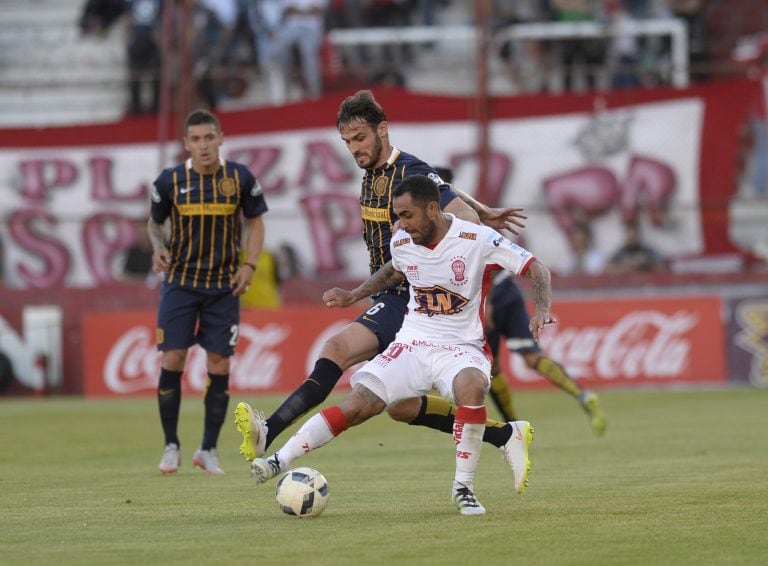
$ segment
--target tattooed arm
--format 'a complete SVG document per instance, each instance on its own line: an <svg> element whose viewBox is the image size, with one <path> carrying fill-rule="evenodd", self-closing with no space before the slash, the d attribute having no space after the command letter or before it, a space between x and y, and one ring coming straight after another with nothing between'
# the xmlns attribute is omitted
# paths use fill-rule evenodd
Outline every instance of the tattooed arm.
<svg viewBox="0 0 768 566"><path fill-rule="evenodd" d="M391 260L384 265L366 281L356 288L351 291L335 288L325 291L323 295L323 301L326 306L331 307L347 307L360 300L400 284L404 279L404 275L393 268Z"/></svg>
<svg viewBox="0 0 768 566"><path fill-rule="evenodd" d="M551 277L549 269L537 260L535 260L526 271L524 276L530 280L532 285L534 305L535 309L530 321L529 328L535 340L539 341L539 332L545 325L557 323L557 319L550 313L551 307L552 292L551 285Z"/></svg>

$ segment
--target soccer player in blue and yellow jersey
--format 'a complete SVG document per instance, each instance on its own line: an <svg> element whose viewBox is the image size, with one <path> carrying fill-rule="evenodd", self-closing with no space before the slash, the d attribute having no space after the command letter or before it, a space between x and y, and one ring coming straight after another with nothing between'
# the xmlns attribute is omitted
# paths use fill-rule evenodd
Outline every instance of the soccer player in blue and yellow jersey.
<svg viewBox="0 0 768 566"><path fill-rule="evenodd" d="M515 226L520 226L520 208L489 208L445 183L432 167L415 156L391 146L386 115L369 90L364 90L346 98L341 104L337 117L337 130L358 165L364 172L360 199L365 241L369 252L370 272L374 273L390 260L389 244L392 236L392 226L396 219L392 208L393 190L405 178L412 175L425 175L438 185L441 209L462 219L516 232ZM236 426L244 437L240 452L249 460L262 455L269 444L296 419L325 400L346 369L362 361L371 359L387 347L401 326L408 301L408 288L400 284L375 295L369 308L325 343L313 370L304 383L297 388L266 421L246 403L239 403L236 410ZM390 416L397 420L453 433L455 408L439 396L426 396L406 400L388 409ZM513 428L509 423L488 421L483 439L500 448L506 460L511 463L509 451Z"/></svg>
<svg viewBox="0 0 768 566"><path fill-rule="evenodd" d="M181 397L181 379L189 346L198 343L206 351L208 382L204 399L205 417L202 443L193 455L192 464L213 475L223 474L216 451L217 440L228 408L228 387L230 360L237 342L239 327L239 296L244 293L255 270L264 239L263 214L268 210L261 187L246 166L220 158L220 150L223 140L219 119L208 111L196 110L185 121L184 146L190 157L183 163L163 171L155 181L151 197L151 210L148 229L153 248L153 270L164 275L158 310L157 343L163 357L158 387L159 413L165 437L165 449L159 468L164 474L176 472L181 460L177 430ZM243 217L246 231L244 260L241 264L241 227ZM170 229L166 240L166 223Z"/></svg>

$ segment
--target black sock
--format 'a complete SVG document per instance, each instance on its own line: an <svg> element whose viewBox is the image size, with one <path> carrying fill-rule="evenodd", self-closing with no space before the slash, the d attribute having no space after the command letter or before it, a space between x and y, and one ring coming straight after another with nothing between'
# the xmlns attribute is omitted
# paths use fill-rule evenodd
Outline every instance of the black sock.
<svg viewBox="0 0 768 566"><path fill-rule="evenodd" d="M321 403L327 398L344 372L337 364L327 358L322 358L317 361L313 370L309 377L294 391L289 396L267 420L268 432L265 446L269 446L274 439L297 419L308 411Z"/></svg>
<svg viewBox="0 0 768 566"><path fill-rule="evenodd" d="M455 416L455 407L443 398L434 396L421 396L421 406L418 416L409 425L423 426L444 432L452 435ZM487 420L482 440L497 447L501 447L510 439L512 432L511 424Z"/></svg>
<svg viewBox="0 0 768 566"><path fill-rule="evenodd" d="M203 439L201 447L204 450L209 450L216 447L220 431L227 414L229 399L228 384L229 378L228 374L220 375L208 373L209 381L204 400L205 414Z"/></svg>
<svg viewBox="0 0 768 566"><path fill-rule="evenodd" d="M182 372L171 371L165 369L161 369L158 386L157 395L160 418L165 438L165 444L176 443L179 447L180 443L177 432L181 399L181 380Z"/></svg>

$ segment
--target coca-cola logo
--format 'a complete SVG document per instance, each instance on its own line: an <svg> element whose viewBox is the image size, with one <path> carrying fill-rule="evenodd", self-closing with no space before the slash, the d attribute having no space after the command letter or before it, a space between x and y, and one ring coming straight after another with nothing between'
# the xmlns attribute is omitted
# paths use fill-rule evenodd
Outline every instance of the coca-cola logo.
<svg viewBox="0 0 768 566"><path fill-rule="evenodd" d="M685 335L700 321L698 313L682 310L669 314L654 310L630 312L611 325L557 328L552 327L542 334L541 344L547 355L560 362L574 378L589 377L608 381L622 379L652 379L669 380L682 377L690 365L693 346L691 338ZM543 379L540 375L527 368L521 357L510 352L510 364L517 379L530 382Z"/></svg>
<svg viewBox="0 0 768 566"><path fill-rule="evenodd" d="M111 392L119 394L130 394L155 389L160 371L161 354L157 351L154 339L154 329L147 326L135 326L127 330L114 342L107 355L104 367L104 383ZM259 389L272 387L279 380L282 355L274 349L290 335L290 327L275 323L269 323L260 328L246 324L241 324L238 351L231 359L230 372L230 385L240 389ZM204 391L207 383L206 354L200 347L196 346L189 349L184 375L185 386L196 392Z"/></svg>

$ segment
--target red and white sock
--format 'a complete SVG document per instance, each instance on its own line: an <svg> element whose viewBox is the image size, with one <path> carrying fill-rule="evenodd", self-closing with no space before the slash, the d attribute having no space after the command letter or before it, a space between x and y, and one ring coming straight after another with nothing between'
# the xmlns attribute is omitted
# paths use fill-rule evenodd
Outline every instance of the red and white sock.
<svg viewBox="0 0 768 566"><path fill-rule="evenodd" d="M482 441L487 414L485 405L477 406L462 406L457 407L454 424L453 434L456 447L456 463L455 480L472 488L474 475L478 466L482 445Z"/></svg>
<svg viewBox="0 0 768 566"><path fill-rule="evenodd" d="M349 427L346 418L338 406L332 406L309 418L300 428L277 452L277 456L282 468L286 469L293 460L307 453L328 443Z"/></svg>

